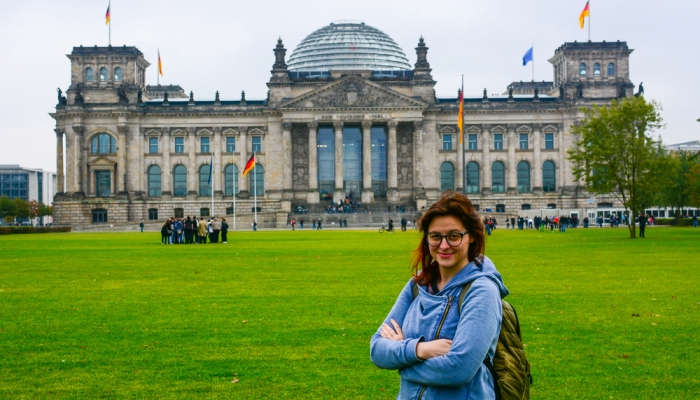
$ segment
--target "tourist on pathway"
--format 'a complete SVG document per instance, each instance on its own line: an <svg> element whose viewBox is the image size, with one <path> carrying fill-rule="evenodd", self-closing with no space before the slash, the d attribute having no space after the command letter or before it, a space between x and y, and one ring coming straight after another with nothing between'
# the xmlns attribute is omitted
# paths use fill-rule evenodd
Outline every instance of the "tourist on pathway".
<svg viewBox="0 0 700 400"><path fill-rule="evenodd" d="M645 238L645 228L647 221L647 217L642 213L641 212L638 219L639 227L639 237L641 238Z"/></svg>
<svg viewBox="0 0 700 400"><path fill-rule="evenodd" d="M221 229L221 233L222 243L227 243L227 239L228 225L225 219L226 218L222 218L221 225L220 223Z"/></svg>
<svg viewBox="0 0 700 400"><path fill-rule="evenodd" d="M144 230L144 222L142 219L139 225L140 229L140 232L143 232Z"/></svg>
<svg viewBox="0 0 700 400"><path fill-rule="evenodd" d="M401 380L397 399L495 399L493 379L484 359L492 361L498 340L502 315L501 300L508 292L499 273L490 259L484 256L484 227L470 200L462 194L450 192L429 208L419 221L419 228L423 235L414 256L414 276L406 283L387 317L371 339L370 350L371 361L381 368L398 370ZM469 282L473 282L461 304L457 304L461 288ZM414 284L418 292L414 299Z"/></svg>

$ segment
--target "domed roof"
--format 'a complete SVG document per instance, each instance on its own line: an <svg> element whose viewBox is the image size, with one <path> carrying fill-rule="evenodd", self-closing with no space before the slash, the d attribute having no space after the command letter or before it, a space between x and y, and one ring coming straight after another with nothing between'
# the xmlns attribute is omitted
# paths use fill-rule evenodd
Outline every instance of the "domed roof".
<svg viewBox="0 0 700 400"><path fill-rule="evenodd" d="M293 71L304 72L338 70L362 70L385 71L408 70L412 69L403 51L387 34L375 28L362 23L348 22L336 22L317 30L308 35L295 49L288 60L288 70Z"/></svg>

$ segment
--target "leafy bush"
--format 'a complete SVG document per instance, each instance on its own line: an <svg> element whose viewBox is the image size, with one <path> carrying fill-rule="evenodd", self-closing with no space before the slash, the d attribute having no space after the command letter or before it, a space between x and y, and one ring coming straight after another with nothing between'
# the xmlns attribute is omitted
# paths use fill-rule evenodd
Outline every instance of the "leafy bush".
<svg viewBox="0 0 700 400"><path fill-rule="evenodd" d="M679 217L681 218L658 218L655 220L657 225L683 226L692 226L692 218L685 218Z"/></svg>
<svg viewBox="0 0 700 400"><path fill-rule="evenodd" d="M0 227L0 234L25 233L40 233L63 232L70 232L72 227L43 227L21 226L11 226L9 227Z"/></svg>

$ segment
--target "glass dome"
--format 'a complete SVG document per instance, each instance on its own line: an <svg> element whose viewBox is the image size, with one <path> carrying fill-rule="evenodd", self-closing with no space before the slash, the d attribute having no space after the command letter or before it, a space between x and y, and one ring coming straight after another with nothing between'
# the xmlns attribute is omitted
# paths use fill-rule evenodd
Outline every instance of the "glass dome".
<svg viewBox="0 0 700 400"><path fill-rule="evenodd" d="M288 61L288 69L292 71L301 72L341 70L399 71L412 69L402 49L385 33L375 28L359 22L336 22L315 31L309 35L295 48Z"/></svg>

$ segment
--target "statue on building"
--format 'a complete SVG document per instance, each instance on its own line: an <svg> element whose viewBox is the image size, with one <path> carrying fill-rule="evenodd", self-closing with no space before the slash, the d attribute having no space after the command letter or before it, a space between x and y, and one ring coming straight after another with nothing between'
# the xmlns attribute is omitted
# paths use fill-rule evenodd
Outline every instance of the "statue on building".
<svg viewBox="0 0 700 400"><path fill-rule="evenodd" d="M643 82L640 82L638 89L638 92L634 95L637 97L642 96L643 98L644 94L644 91Z"/></svg>
<svg viewBox="0 0 700 400"><path fill-rule="evenodd" d="M215 94L215 103L219 104L220 102L220 95L218 89Z"/></svg>
<svg viewBox="0 0 700 400"><path fill-rule="evenodd" d="M508 90L508 99L511 100L513 99L513 89L511 86Z"/></svg>
<svg viewBox="0 0 700 400"><path fill-rule="evenodd" d="M539 88L535 88L534 91L534 98L537 99L539 98Z"/></svg>
<svg viewBox="0 0 700 400"><path fill-rule="evenodd" d="M189 96L189 103L194 103L193 95L193 91L190 91Z"/></svg>
<svg viewBox="0 0 700 400"><path fill-rule="evenodd" d="M62 106L67 104L67 100L65 96L62 95L62 90L59 88L57 88L58 105Z"/></svg>
<svg viewBox="0 0 700 400"><path fill-rule="evenodd" d="M245 105L246 103L245 91L242 91L241 94L241 98L240 103L241 105Z"/></svg>
<svg viewBox="0 0 700 400"><path fill-rule="evenodd" d="M583 98L583 85L582 83L578 83L576 87L576 94L577 98Z"/></svg>
<svg viewBox="0 0 700 400"><path fill-rule="evenodd" d="M163 98L163 102L164 104L168 104L169 101L168 96L168 92L166 91L164 91Z"/></svg>
<svg viewBox="0 0 700 400"><path fill-rule="evenodd" d="M142 104L143 100L142 98L143 94L142 90L140 88L137 92L137 104Z"/></svg>
<svg viewBox="0 0 700 400"><path fill-rule="evenodd" d="M119 104L128 104L129 102L129 100L123 85L118 88L117 92L119 100Z"/></svg>
<svg viewBox="0 0 700 400"><path fill-rule="evenodd" d="M487 101L488 99L487 90L485 87L483 90L483 95L482 99L483 101Z"/></svg>
<svg viewBox="0 0 700 400"><path fill-rule="evenodd" d="M84 98L80 90L82 89L80 88L78 88L75 95L74 100L74 104L79 105L83 105L84 103Z"/></svg>

